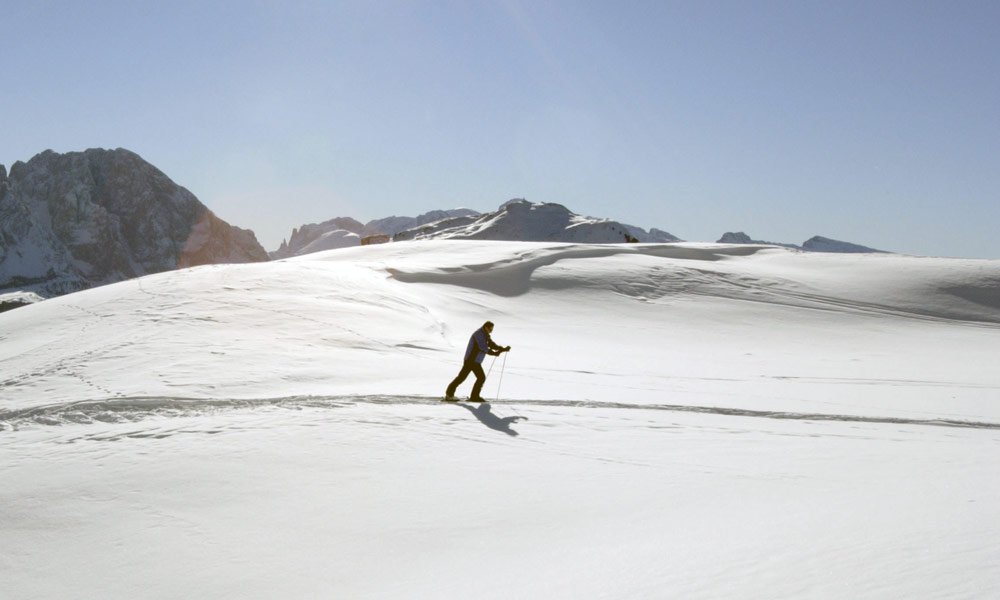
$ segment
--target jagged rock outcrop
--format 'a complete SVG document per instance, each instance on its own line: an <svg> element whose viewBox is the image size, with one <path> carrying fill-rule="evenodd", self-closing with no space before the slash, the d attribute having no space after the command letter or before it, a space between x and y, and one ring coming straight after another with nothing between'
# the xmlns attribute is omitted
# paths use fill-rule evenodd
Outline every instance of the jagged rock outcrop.
<svg viewBox="0 0 1000 600"><path fill-rule="evenodd" d="M0 178L0 289L26 289L48 297L152 273L203 264L263 261L268 257L252 232L234 227L221 220L188 191L174 183L165 174L129 150L94 149L64 154L46 151L26 162L15 162L7 176Z"/></svg>
<svg viewBox="0 0 1000 600"><path fill-rule="evenodd" d="M753 241L750 236L744 232L726 232L716 243L735 244L763 244L767 242Z"/></svg>
<svg viewBox="0 0 1000 600"><path fill-rule="evenodd" d="M348 217L339 217L317 224L307 224L293 230L289 239L283 242L277 250L269 253L272 259L281 259L304 254L333 249L360 245L361 235L365 226L355 219Z"/></svg>
<svg viewBox="0 0 1000 600"><path fill-rule="evenodd" d="M433 210L415 217L395 216L370 221L363 225L358 221L349 217L340 217L317 224L308 224L293 230L291 237L276 250L270 253L271 259L281 259L321 251L361 245L363 239L373 236L392 236L407 229L446 219L466 219L473 220L479 213L470 209L459 208L450 210Z"/></svg>
<svg viewBox="0 0 1000 600"><path fill-rule="evenodd" d="M684 241L668 232L655 228L651 228L648 232L642 228L626 224L624 226L629 233L640 243L671 243Z"/></svg>
<svg viewBox="0 0 1000 600"><path fill-rule="evenodd" d="M4 165L0 164L0 201L2 201L8 190L8 175L6 169Z"/></svg>
<svg viewBox="0 0 1000 600"><path fill-rule="evenodd" d="M756 240L752 239L749 235L742 231L738 232L726 232L716 243L767 245L779 246L794 249L801 249L800 246L793 244Z"/></svg>

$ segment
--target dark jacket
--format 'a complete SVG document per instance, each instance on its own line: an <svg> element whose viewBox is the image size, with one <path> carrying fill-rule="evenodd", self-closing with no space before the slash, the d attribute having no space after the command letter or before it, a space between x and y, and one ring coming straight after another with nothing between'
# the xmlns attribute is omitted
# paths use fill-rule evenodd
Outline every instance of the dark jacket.
<svg viewBox="0 0 1000 600"><path fill-rule="evenodd" d="M483 327L472 333L467 347L464 360L467 362L473 360L477 363L482 363L486 354L494 355L499 355L501 347L492 341L490 336Z"/></svg>

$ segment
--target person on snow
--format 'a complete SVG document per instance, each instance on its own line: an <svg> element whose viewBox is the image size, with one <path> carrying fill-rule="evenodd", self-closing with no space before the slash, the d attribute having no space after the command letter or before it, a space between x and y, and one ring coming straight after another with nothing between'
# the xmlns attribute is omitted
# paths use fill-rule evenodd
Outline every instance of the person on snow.
<svg viewBox="0 0 1000 600"><path fill-rule="evenodd" d="M495 325L488 320L482 327L474 332L470 338L464 356L463 367L455 379L451 382L446 391L445 400L455 401L455 392L457 388L468 376L470 372L475 374L476 379L469 402L483 402L480 393L486 378L481 364L486 354L498 356L503 352L510 351L510 346L502 347L493 342L491 335Z"/></svg>

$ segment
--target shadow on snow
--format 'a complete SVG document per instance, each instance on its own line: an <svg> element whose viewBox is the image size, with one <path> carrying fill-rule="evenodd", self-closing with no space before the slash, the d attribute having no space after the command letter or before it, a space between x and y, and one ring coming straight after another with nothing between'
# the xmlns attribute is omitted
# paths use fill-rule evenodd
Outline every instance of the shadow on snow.
<svg viewBox="0 0 1000 600"><path fill-rule="evenodd" d="M505 433L511 436L519 436L518 432L513 430L511 426L521 420L527 420L527 417L520 416L502 417L492 413L490 403L484 402L474 408L468 404L460 403L457 405L469 411L482 423L491 429Z"/></svg>

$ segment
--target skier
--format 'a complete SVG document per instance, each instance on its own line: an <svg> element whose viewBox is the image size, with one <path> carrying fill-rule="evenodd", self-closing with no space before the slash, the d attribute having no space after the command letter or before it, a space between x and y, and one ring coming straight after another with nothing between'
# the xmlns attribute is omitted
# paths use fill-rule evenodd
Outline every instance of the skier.
<svg viewBox="0 0 1000 600"><path fill-rule="evenodd" d="M476 379L469 402L483 402L480 393L486 378L481 364L486 354L497 356L510 350L510 346L502 347L493 342L490 336L494 328L494 324L488 320L482 327L474 332L470 338L464 357L463 367L455 379L451 382L446 391L445 400L454 401L456 388L467 378L470 372L476 374Z"/></svg>

